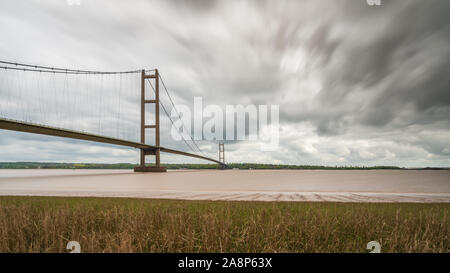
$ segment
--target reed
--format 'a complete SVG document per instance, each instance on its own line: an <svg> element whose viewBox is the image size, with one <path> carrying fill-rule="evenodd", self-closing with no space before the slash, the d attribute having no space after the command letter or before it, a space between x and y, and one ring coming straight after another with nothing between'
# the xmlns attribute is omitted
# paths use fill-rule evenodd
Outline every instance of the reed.
<svg viewBox="0 0 450 273"><path fill-rule="evenodd" d="M448 217L450 204L410 204L324 203L278 202L187 201L171 200L113 198L17 197L5 196L0 198L0 252L68 252L66 246L68 241L79 241L82 252L367 252L366 247L367 243L374 240L380 242L382 252L449 252L450 248L449 240L450 228Z"/></svg>

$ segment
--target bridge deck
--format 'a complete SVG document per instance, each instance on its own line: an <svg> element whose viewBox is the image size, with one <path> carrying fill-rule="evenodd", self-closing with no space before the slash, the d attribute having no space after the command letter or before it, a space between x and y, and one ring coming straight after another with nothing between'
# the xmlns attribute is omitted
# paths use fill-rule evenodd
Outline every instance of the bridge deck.
<svg viewBox="0 0 450 273"><path fill-rule="evenodd" d="M62 137L76 139L105 143L136 148L150 150L156 150L158 147L142 143L119 139L83 132L47 126L43 125L20 121L2 118L0 118L0 129L24 132L38 134ZM220 161L210 158L190 153L185 152L162 147L159 146L161 152L176 154L197 158L214 162L219 164L223 164Z"/></svg>

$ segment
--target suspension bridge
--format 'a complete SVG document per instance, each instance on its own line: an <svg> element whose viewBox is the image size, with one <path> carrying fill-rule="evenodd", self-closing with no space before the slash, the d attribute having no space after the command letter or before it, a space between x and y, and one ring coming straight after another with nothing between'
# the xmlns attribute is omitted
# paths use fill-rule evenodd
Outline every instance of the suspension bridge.
<svg viewBox="0 0 450 273"><path fill-rule="evenodd" d="M223 143L219 145L219 159L217 160L205 154L189 132L189 140L185 135L179 132L182 140L191 152L161 146L161 127L160 106L173 127L174 121L160 97L161 83L169 103L181 122L181 117L158 69L147 70L111 71L98 71L62 68L4 61L0 61L0 68L4 74L0 82L0 129L83 140L135 148L140 150L140 160L139 165L133 169L137 172L165 172L166 168L161 165L161 152L205 160L219 164L221 168L225 167ZM147 124L147 117L149 105L154 107L153 124ZM153 129L154 144L147 144L147 129ZM128 118L121 129L120 115L126 115L133 111L133 118ZM111 120L115 116L116 127L115 134L110 124L105 125L103 119ZM154 164L146 164L146 156L154 156ZM153 96L149 96L147 86L151 87ZM98 133L94 133L93 124L97 124ZM42 78L44 74L50 81L46 83ZM100 91L93 91L88 89L96 86ZM182 130L188 130L186 125L182 123ZM140 120L136 131L136 120ZM98 115L98 123L93 116ZM136 141L136 132L140 137ZM103 111L109 112L104 116ZM112 101L112 105L106 105ZM77 118L84 115L84 118ZM138 112L134 111L138 107ZM76 110L81 109L81 113ZM135 134L130 136L130 132Z"/></svg>

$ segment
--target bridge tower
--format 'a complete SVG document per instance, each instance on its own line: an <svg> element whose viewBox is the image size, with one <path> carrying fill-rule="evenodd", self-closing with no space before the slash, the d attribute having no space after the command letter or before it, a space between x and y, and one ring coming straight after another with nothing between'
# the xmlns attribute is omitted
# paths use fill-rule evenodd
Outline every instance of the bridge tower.
<svg viewBox="0 0 450 273"><path fill-rule="evenodd" d="M141 143L145 143L145 131L147 128L151 129L155 129L155 143L156 149L140 149L140 165L134 168L134 172L167 172L166 168L160 166L160 126L159 103L159 74L157 69L155 69L154 74L146 74L145 70L142 70L141 75L141 123L140 125L141 129L141 133L140 137ZM155 103L155 124L151 125L146 125L145 120L145 105L151 103ZM145 100L145 81L148 79L154 79L155 83L155 100ZM155 155L155 166L145 166L145 155Z"/></svg>
<svg viewBox="0 0 450 273"><path fill-rule="evenodd" d="M223 163L221 164L221 168L223 169L225 165L225 156L224 143L219 143L219 162Z"/></svg>

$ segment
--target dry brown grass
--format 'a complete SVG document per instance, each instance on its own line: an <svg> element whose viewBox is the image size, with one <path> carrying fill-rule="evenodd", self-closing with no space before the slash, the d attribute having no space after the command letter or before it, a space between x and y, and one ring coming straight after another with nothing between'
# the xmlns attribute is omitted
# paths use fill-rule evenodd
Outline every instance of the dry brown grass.
<svg viewBox="0 0 450 273"><path fill-rule="evenodd" d="M374 204L257 202L186 201L110 198L9 197L0 197L0 252L67 252L66 247L67 242L72 240L80 242L82 252L367 252L366 247L367 242L375 240L381 243L382 252L449 252L450 247L448 237L450 226L448 220L448 211L450 204Z"/></svg>

